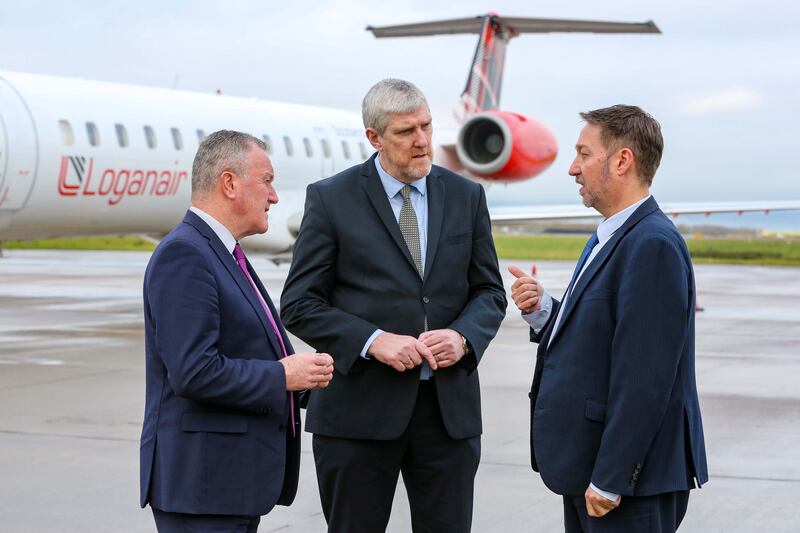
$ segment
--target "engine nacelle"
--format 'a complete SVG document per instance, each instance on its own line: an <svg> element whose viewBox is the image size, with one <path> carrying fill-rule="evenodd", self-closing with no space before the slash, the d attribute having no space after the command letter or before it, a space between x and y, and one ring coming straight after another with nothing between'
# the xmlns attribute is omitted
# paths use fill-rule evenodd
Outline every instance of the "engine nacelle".
<svg viewBox="0 0 800 533"><path fill-rule="evenodd" d="M556 138L546 126L535 120L516 113L496 110L479 113L469 118L460 129L456 146L457 153L463 166L478 178L500 181L515 181L534 177L549 167L556 158L558 150Z"/></svg>

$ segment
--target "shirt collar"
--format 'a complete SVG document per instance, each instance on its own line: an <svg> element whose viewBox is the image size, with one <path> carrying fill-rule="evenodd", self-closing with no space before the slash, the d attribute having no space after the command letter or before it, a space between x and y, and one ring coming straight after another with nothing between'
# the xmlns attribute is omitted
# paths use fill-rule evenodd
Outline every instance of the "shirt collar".
<svg viewBox="0 0 800 533"><path fill-rule="evenodd" d="M236 244L236 240L228 229L224 225L209 214L192 205L189 209L202 219L214 232L218 237L228 251L232 254Z"/></svg>
<svg viewBox="0 0 800 533"><path fill-rule="evenodd" d="M391 198L395 197L406 184L398 180L386 172L380 164L380 154L378 154L374 160L375 166L381 180L383 186L388 197ZM426 176L409 184L422 195L425 196L426 192L426 184L427 176Z"/></svg>
<svg viewBox="0 0 800 533"><path fill-rule="evenodd" d="M597 232L598 240L600 245L604 244L627 220L634 211L642 204L652 196L649 195L644 198L631 205L601 222L597 228Z"/></svg>

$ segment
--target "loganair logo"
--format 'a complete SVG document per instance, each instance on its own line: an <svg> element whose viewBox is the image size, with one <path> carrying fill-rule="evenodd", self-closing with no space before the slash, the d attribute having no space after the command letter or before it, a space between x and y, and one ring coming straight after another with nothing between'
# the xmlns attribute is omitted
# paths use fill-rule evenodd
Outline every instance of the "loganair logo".
<svg viewBox="0 0 800 533"><path fill-rule="evenodd" d="M107 199L108 205L116 205L126 197L145 196L174 196L177 192L181 182L188 180L188 172L179 170L153 169L105 168L101 171L94 168L94 158L81 156L62 156L58 182L58 191L61 196L95 196Z"/></svg>

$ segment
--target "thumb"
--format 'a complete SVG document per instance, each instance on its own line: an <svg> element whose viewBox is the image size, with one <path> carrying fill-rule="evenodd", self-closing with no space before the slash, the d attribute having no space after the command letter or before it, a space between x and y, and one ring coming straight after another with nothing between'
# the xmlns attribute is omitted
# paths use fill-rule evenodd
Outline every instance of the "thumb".
<svg viewBox="0 0 800 533"><path fill-rule="evenodd" d="M514 265L510 265L508 268L508 271L517 278L525 277L526 275L521 269Z"/></svg>
<svg viewBox="0 0 800 533"><path fill-rule="evenodd" d="M538 273L538 269L536 265L537 264L532 264L531 269L531 273L533 277L536 277Z"/></svg>

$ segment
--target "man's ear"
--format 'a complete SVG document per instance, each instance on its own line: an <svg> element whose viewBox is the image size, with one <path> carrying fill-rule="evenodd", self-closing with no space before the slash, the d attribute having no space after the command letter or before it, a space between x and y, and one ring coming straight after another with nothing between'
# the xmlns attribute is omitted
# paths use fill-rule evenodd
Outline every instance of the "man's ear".
<svg viewBox="0 0 800 533"><path fill-rule="evenodd" d="M615 164L613 169L618 176L623 176L634 168L634 155L631 149L627 147L623 147L617 153L615 159Z"/></svg>
<svg viewBox="0 0 800 533"><path fill-rule="evenodd" d="M221 173L218 181L220 189L225 197L231 199L235 199L238 187L238 177L232 171L226 170Z"/></svg>
<svg viewBox="0 0 800 533"><path fill-rule="evenodd" d="M364 131L368 140L375 150L380 151L382 148L382 144L380 136L374 128L368 128Z"/></svg>

